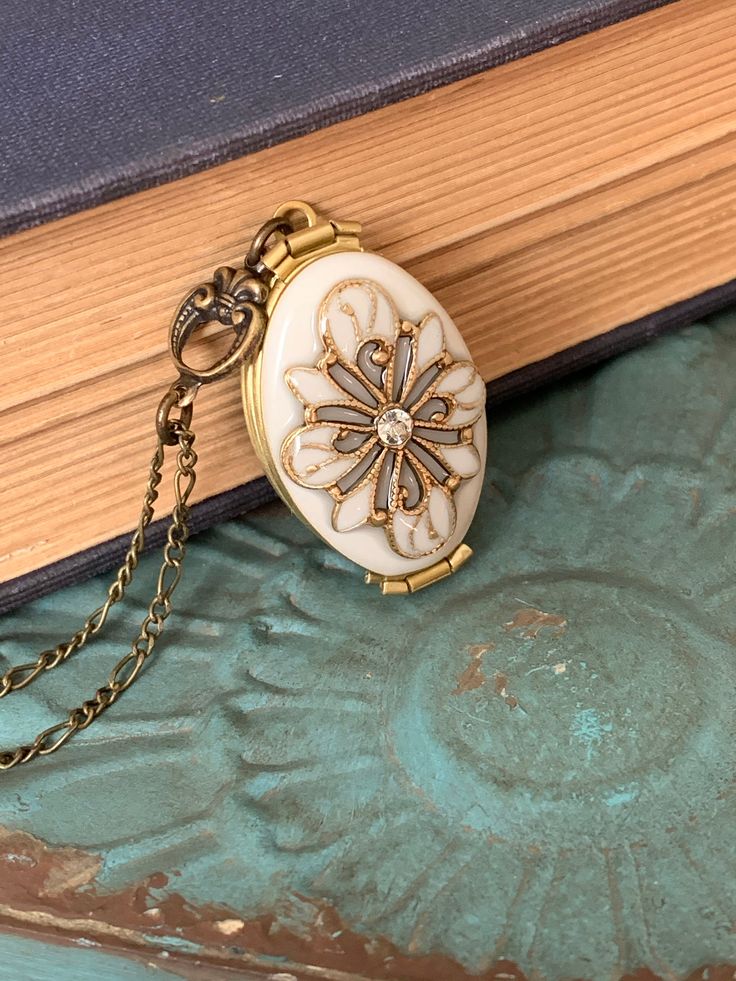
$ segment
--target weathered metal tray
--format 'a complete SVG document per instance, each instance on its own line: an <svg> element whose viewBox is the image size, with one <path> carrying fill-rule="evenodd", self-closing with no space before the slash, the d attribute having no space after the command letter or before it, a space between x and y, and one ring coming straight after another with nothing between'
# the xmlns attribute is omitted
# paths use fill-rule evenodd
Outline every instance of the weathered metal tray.
<svg viewBox="0 0 736 981"><path fill-rule="evenodd" d="M412 598L381 598L363 586L353 569L276 506L195 539L170 636L143 679L97 724L55 756L0 780L0 979L189 977L376 979L563 978L684 977L736 961L736 832L734 821L736 645L736 313L669 337L497 415L491 420L489 481L471 537L477 556L454 578ZM37 687L0 705L0 743L36 732L101 681L136 622L129 607L113 641L101 641ZM38 602L4 621L4 656L13 661L73 630L104 588L99 580ZM142 603L150 585L139 583L130 595Z"/></svg>

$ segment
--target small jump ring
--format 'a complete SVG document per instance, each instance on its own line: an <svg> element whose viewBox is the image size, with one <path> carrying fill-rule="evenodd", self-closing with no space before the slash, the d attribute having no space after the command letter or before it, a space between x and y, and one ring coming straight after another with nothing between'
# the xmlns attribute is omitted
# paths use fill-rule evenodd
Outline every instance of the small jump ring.
<svg viewBox="0 0 736 981"><path fill-rule="evenodd" d="M245 263L248 268L256 271L264 252L266 243L271 236L277 231L286 234L294 230L291 222L283 217L274 217L267 220L260 228L254 237L245 259Z"/></svg>
<svg viewBox="0 0 736 981"><path fill-rule="evenodd" d="M160 401L156 415L156 425L157 435L162 444L168 446L177 445L180 431L190 429L193 412L193 401L182 402L187 394L187 388L177 382L172 385ZM177 406L180 410L180 417L174 420L170 419L170 413Z"/></svg>

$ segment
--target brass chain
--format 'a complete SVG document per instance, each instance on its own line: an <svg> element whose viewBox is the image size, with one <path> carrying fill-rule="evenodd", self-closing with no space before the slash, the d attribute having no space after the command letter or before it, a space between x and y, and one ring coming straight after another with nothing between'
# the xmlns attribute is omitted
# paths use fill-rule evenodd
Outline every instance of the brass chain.
<svg viewBox="0 0 736 981"><path fill-rule="evenodd" d="M102 605L92 612L83 625L69 640L41 653L35 661L11 667L0 680L0 698L27 687L42 673L53 669L82 647L101 630L112 607L121 600L134 575L145 540L145 532L154 515L154 506L158 497L167 445L178 446L174 479L175 502L158 577L156 592L141 623L140 630L129 651L116 664L107 681L93 696L71 711L66 719L38 734L32 743L0 752L0 770L6 770L57 751L78 732L85 729L126 691L138 678L157 641L172 610L171 598L180 580L188 535L188 501L195 484L197 455L193 448L195 436L189 426L191 412L187 412L186 421L168 419L168 410L178 401L170 397L173 387L164 399L167 404L166 427L159 427L156 450L152 459L140 517L125 557Z"/></svg>
<svg viewBox="0 0 736 981"><path fill-rule="evenodd" d="M179 377L162 398L156 414L157 445L151 464L139 520L126 554L103 604L91 613L80 629L68 640L38 654L37 660L11 667L0 679L0 698L27 687L41 675L63 663L101 631L113 606L122 600L136 570L145 542L145 533L152 520L162 476L166 447L178 447L174 478L175 500L154 596L129 651L117 662L107 681L95 694L69 713L67 718L39 733L31 743L0 752L0 772L58 751L77 733L84 730L125 692L139 677L172 610L171 598L180 580L188 535L189 499L195 484L197 455L193 448L194 434L191 428L193 401L200 387L222 378L252 358L260 346L266 324L265 303L270 289L264 280L263 256L273 235L279 232L289 249L288 233L305 236L313 246L316 212L304 202L288 202L257 231L243 268L218 267L212 281L194 288L179 306L169 331L169 350ZM234 339L228 352L208 368L194 368L184 360L184 350L195 329L213 320L234 330ZM324 228L335 238L337 225L323 221ZM307 225L300 233L289 216L300 216L299 225ZM179 418L170 418L173 409L179 409ZM301 242L294 237L294 248Z"/></svg>

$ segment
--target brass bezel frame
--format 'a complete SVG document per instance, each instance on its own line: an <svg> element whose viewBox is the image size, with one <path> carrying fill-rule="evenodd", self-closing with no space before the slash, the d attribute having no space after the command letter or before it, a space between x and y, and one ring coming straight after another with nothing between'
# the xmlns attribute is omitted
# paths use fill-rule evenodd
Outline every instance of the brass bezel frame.
<svg viewBox="0 0 736 981"><path fill-rule="evenodd" d="M272 457L265 434L261 379L262 375L263 345L262 341L256 356L244 364L241 373L241 389L244 413L249 436L267 477L291 512L316 533L313 525L304 516L291 497L280 475ZM324 256L344 252L364 251L356 239L356 247L351 248L342 243L334 243L304 257L301 262L294 262L285 274L283 279L279 278L270 290L265 309L267 326L283 291L293 278L308 265Z"/></svg>
<svg viewBox="0 0 736 981"><path fill-rule="evenodd" d="M266 328L284 290L297 275L313 262L325 256L339 253L365 251L359 240L360 226L353 222L330 222L319 218L314 210L303 202L295 201L281 205L274 217L283 217L292 212L300 212L307 217L307 228L284 237L263 256L262 267L268 279L269 293L265 306ZM249 436L267 477L290 511L324 541L326 541L296 505L279 473L270 451L265 434L262 391L263 339L255 356L244 363L241 372L241 389L244 413ZM405 594L415 592L455 572L472 554L472 549L463 542L448 556L406 575L387 576L366 570L365 581L369 584L378 584L383 594Z"/></svg>

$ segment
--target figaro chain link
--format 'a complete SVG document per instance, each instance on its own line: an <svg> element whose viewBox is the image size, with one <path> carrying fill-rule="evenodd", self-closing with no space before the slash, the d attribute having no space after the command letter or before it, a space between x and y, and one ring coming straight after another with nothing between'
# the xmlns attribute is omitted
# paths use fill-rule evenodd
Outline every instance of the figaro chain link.
<svg viewBox="0 0 736 981"><path fill-rule="evenodd" d="M67 719L39 733L31 743L0 752L0 770L6 770L57 751L76 733L85 729L126 691L137 679L163 630L165 621L172 611L172 596L181 578L186 542L189 534L188 519L189 512L188 501L195 484L197 455L193 447L195 434L190 430L171 420L171 435L176 437L177 452L174 485L176 501L168 531L155 594L141 623L140 630L130 649L112 670L107 682L93 696L71 711ZM53 669L66 660L101 630L113 605L121 600L134 575L145 540L145 531L152 520L164 463L166 444L159 436L149 472L149 477L139 521L124 559L102 605L95 610L70 640L42 652L35 661L13 667L0 680L0 698L27 687L42 673Z"/></svg>

